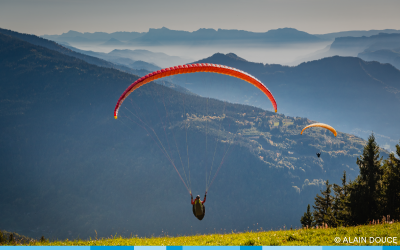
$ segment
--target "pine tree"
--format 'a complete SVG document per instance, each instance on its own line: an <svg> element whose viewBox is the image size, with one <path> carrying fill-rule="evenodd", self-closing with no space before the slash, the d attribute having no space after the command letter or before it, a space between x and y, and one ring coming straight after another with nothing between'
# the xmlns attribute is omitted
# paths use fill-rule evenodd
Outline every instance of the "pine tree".
<svg viewBox="0 0 400 250"><path fill-rule="evenodd" d="M15 239L14 240L14 236L12 232L9 236L9 243L14 243Z"/></svg>
<svg viewBox="0 0 400 250"><path fill-rule="evenodd" d="M313 214L314 216L316 226L317 225L322 225L326 222L331 227L334 222L334 216L332 211L333 197L331 194L331 190L332 184L329 184L329 182L327 179L326 184L326 190L322 191L321 189L321 194L324 196L317 195L315 199L315 206L313 206L314 210Z"/></svg>
<svg viewBox="0 0 400 250"><path fill-rule="evenodd" d="M385 206L384 211L384 216L390 215L390 219L399 220L400 218L400 159L400 145L396 145L396 153L399 158L398 160L392 152L389 156L389 158L384 161L383 170L383 202Z"/></svg>
<svg viewBox="0 0 400 250"><path fill-rule="evenodd" d="M382 158L379 158L379 148L376 142L373 133L368 139L366 146L364 148L363 153L357 160L357 164L361 172L354 182L350 183L349 188L350 195L349 200L349 206L351 213L351 223L357 225L367 223L375 218L375 220L380 218L380 205L381 195L380 197L381 188L382 170L381 166Z"/></svg>
<svg viewBox="0 0 400 250"><path fill-rule="evenodd" d="M6 241L6 239L4 235L3 237L3 233L0 229L0 244L7 242Z"/></svg>
<svg viewBox="0 0 400 250"><path fill-rule="evenodd" d="M308 203L307 209L307 213L306 211L302 217L301 217L300 221L303 227L306 228L307 228L307 225L309 229L310 228L314 225L314 219L312 213L310 211L310 206Z"/></svg>
<svg viewBox="0 0 400 250"><path fill-rule="evenodd" d="M343 225L344 226L348 225L348 221L349 215L347 207L348 200L347 183L346 171L344 171L342 179L342 186L340 186L336 184L335 183L333 187L334 193L333 211L335 219L337 224L331 226L339 226Z"/></svg>

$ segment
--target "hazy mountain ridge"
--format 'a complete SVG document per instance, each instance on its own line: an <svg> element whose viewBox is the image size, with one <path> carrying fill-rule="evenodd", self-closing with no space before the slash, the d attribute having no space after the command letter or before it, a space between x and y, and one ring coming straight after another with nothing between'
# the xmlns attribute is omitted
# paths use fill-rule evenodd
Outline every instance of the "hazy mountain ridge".
<svg viewBox="0 0 400 250"><path fill-rule="evenodd" d="M358 54L357 56L362 59L366 61L377 61L383 63L389 63L394 66L398 69L400 69L400 49L397 50L393 49L380 49L373 51L369 50L365 50L365 51Z"/></svg>
<svg viewBox="0 0 400 250"><path fill-rule="evenodd" d="M318 73L320 75L328 74L330 79L333 75L331 69L335 66L341 66L340 70L346 70L348 75L353 71L354 67L343 67L343 65L343 64L358 65L363 62L367 70L378 71L374 73L382 73L376 78L384 80L383 84L387 84L389 88L394 88L398 91L400 88L398 78L400 78L400 71L389 65L382 65L378 63L367 63L360 59L349 57L341 57L337 56L304 63L297 66L292 67L275 64L266 64L249 62L232 53L224 55L225 54L217 53L208 58L200 60L194 63L208 63L213 62L213 63L226 65L240 69L253 73L255 75L261 75L265 77L265 75L272 76L272 77L277 76L282 73L293 73L300 74L302 71L304 75L311 77L313 75L307 72L311 70ZM335 80L344 79L342 74L337 75ZM357 73L370 75L369 73L362 70ZM363 69L364 65L358 68ZM379 70L374 69L379 67ZM396 94L399 92L395 90Z"/></svg>
<svg viewBox="0 0 400 250"><path fill-rule="evenodd" d="M99 58L96 54L92 55L89 53L79 53L82 51L73 50L68 47L62 46L54 42L34 35L18 33L13 31L0 28L0 33L2 34L9 35L36 45L38 45L61 53L70 56L83 60L87 62L98 66L110 68L114 68L119 70L137 75L144 75L148 73L147 71L145 72L120 65L117 65L108 61Z"/></svg>
<svg viewBox="0 0 400 250"><path fill-rule="evenodd" d="M390 63L398 69L400 69L400 36L390 36L389 39L381 39L375 42L370 46L360 53L357 56L367 61L377 61L383 63Z"/></svg>
<svg viewBox="0 0 400 250"><path fill-rule="evenodd" d="M88 32L83 33L75 31L70 30L69 32L61 34L62 35L44 35L40 37L42 37L51 40L56 40L69 41L73 40L77 37L81 37L87 39L87 41L92 41L105 42L113 38L122 41L128 41L136 38L143 35L145 33L135 32L115 32L111 33L101 32L96 32L92 33Z"/></svg>
<svg viewBox="0 0 400 250"><path fill-rule="evenodd" d="M379 33L378 35L374 35L369 37L344 37L336 38L332 44L330 50L344 51L348 53L355 53L347 55L355 55L362 51L370 48L372 50L391 48L398 48L400 45L400 34L393 34Z"/></svg>
<svg viewBox="0 0 400 250"><path fill-rule="evenodd" d="M107 54L110 56L119 57L124 57L129 58L135 61L144 61L163 67L169 67L181 64L185 64L188 60L177 56L171 56L161 52L154 52L146 50L140 49L131 50L129 49L115 49Z"/></svg>
<svg viewBox="0 0 400 250"><path fill-rule="evenodd" d="M83 54L79 54L54 42L34 35L20 33L9 30L4 29L0 29L0 33L7 35L9 35L39 46L45 47L52 50L84 60L96 65L110 68L114 65L104 60L89 56Z"/></svg>
<svg viewBox="0 0 400 250"><path fill-rule="evenodd" d="M144 69L150 71L148 72L152 72L162 69L156 65L149 63L148 63L144 61L138 60L139 61L134 61L134 62L129 64L130 67L136 69Z"/></svg>
<svg viewBox="0 0 400 250"><path fill-rule="evenodd" d="M114 38L112 38L110 39L101 45L108 46L119 46L124 44L124 43Z"/></svg>
<svg viewBox="0 0 400 250"><path fill-rule="evenodd" d="M111 68L139 76L143 76L161 68L156 65L142 61L134 61L125 57L109 56L105 53L81 50L67 45L63 46L52 41L33 35L20 33L4 29L0 29L1 34L9 35L13 37L30 43L36 45L53 50L72 57L77 58L89 63L102 67ZM131 51L131 52L139 54L139 56L144 58L149 57L161 56L164 60L168 60L169 56L162 53L155 53L145 50ZM168 82L163 81L161 84L165 85L185 93L189 93L190 92L186 89ZM175 59L180 57L170 57Z"/></svg>
<svg viewBox="0 0 400 250"><path fill-rule="evenodd" d="M323 184L323 179L338 181L345 168L352 179L357 173L355 160L365 142L361 139L341 132L337 138L323 130L312 130L300 137L299 130L312 121L302 118L294 118L248 106L227 103L195 96L188 96L155 84L145 85L132 94L132 100L125 100L124 106L152 125L154 130L162 134L167 129L169 137L174 130L177 140L184 149L186 124L189 131L190 153L194 177L204 176L204 125L209 126L209 141L218 143L217 155L222 158L230 141L234 141L216 182L208 194L206 218L200 226L192 214L188 194L173 169L147 133L134 123L128 123L130 112L123 108L117 121L112 116L112 111L120 93L138 77L116 70L94 66L75 58L4 35L0 35L1 116L1 151L4 167L0 169L2 209L1 225L7 230L35 237L45 234L49 238L88 238L96 229L100 237L111 234L128 235L132 232L141 235L158 235L163 229L173 235L189 232L192 225L200 232L210 232L221 225L225 228L242 230L256 222L264 228L299 223L298 219ZM203 178L193 178L193 192L201 192L204 185ZM166 127L167 118L160 119L158 112L167 109L171 123ZM323 159L316 158L315 151L323 151ZM223 201L233 200L229 210ZM159 209L166 204L162 209L170 214L167 218ZM215 135L221 125L223 129L220 136Z"/></svg>
<svg viewBox="0 0 400 250"><path fill-rule="evenodd" d="M158 29L150 28L148 32L139 33L133 31L129 37L128 32L123 37L118 33L82 33L74 31L70 31L61 35L45 35L41 37L56 41L77 42L105 42L110 39L113 38L128 44L164 45L171 44L184 44L201 45L199 44L209 45L215 43L233 44L242 42L253 43L266 43L264 44L289 43L320 42L325 40L308 33L291 28L282 28L265 32L253 32L242 30L207 29L203 28L192 32L187 31L172 30L165 27Z"/></svg>
<svg viewBox="0 0 400 250"><path fill-rule="evenodd" d="M72 50L76 51L80 53L85 54L103 59L109 61L116 63L123 64L129 67L137 61L142 61L147 63L146 68L153 69L157 68L160 69L159 65L167 67L182 64L186 64L187 60L180 57L174 56L170 56L164 53L158 52L152 52L147 50L139 49L132 50L128 49L115 49L108 53L81 50L73 47L68 47ZM150 69L148 73L152 72Z"/></svg>
<svg viewBox="0 0 400 250"><path fill-rule="evenodd" d="M192 32L171 30L164 27L160 29L150 29L147 34L130 41L135 44L153 44L157 45L176 44L194 44L198 45L204 43L208 44L213 43L220 43L229 44L243 42L272 44L277 43L291 43L314 42L319 42L323 40L309 34L292 28L284 28L275 30L271 30L264 33L258 33L241 30L226 30L220 29L216 30L212 29L202 29Z"/></svg>
<svg viewBox="0 0 400 250"><path fill-rule="evenodd" d="M272 30L265 32L253 32L242 30L238 30L212 29L202 28L192 32L187 31L171 30L165 27L158 29L151 29L147 32L112 32L114 33L97 32L91 33L87 32L83 33L74 31L70 31L59 35L44 35L41 37L53 40L60 40L68 42L69 39L76 39L76 37L84 38L93 42L105 42L113 38L126 43L133 42L142 42L153 39L160 40L190 40L194 42L218 40L260 40L281 41L309 41L334 40L339 37L357 37L378 35L380 33L400 33L400 30L390 29L378 30L360 31L356 30L352 31L346 31L323 34L312 34L291 28L283 28Z"/></svg>
<svg viewBox="0 0 400 250"><path fill-rule="evenodd" d="M400 31L397 33L381 33L374 35L369 36L353 37L349 36L345 37L336 37L332 44L323 49L310 54L306 56L299 57L296 61L299 63L306 61L318 60L326 57L339 56L357 56L361 58L384 63L391 63L394 61L386 57L382 53L378 51L379 55L372 53L370 53L379 50L395 50L399 48L400 40Z"/></svg>
<svg viewBox="0 0 400 250"><path fill-rule="evenodd" d="M290 50L294 48L306 50L310 51L310 45L318 48L322 48L321 45L327 46L328 41L334 41L324 49L319 49L309 54L305 55L297 52L299 56L295 56L290 60L283 63L281 59L276 60L282 64L297 65L300 63L337 55L342 56L356 56L365 49L372 49L376 44L370 48L371 40L384 39L389 39L389 35L399 35L400 30L387 29L383 30L357 31L347 31L318 35L314 35L291 28L282 28L265 32L251 32L243 30L201 29L192 32L176 30L171 30L164 27L157 29L151 29L147 32L132 32L131 38L126 31L123 40L106 33L82 33L71 31L58 36L44 36L44 37L61 42L69 42L79 47L79 44L108 47L113 46L116 48L134 48L138 46L144 48L157 47L161 52L164 47L179 46L198 46L206 48L211 48L215 47L215 49L199 57L203 58L216 51L225 52L230 52L226 50L220 50L220 46L231 46L233 51L239 52L242 46L257 46L262 45L261 49L273 48L280 49L284 47ZM375 58L373 53L367 56L378 61L385 63L397 64L389 58L381 59L388 53L380 52L380 55ZM393 49L386 41L380 45L381 49ZM172 66L165 64L162 65L157 62L140 59L163 67ZM263 61L254 56L252 51L247 51L254 61ZM99 40L94 40L102 36L105 38ZM117 39L118 41L111 42L112 39ZM198 58L195 53L191 56ZM373 48L374 52L378 48ZM175 64L184 64L182 62ZM288 55L282 54L287 57Z"/></svg>
<svg viewBox="0 0 400 250"><path fill-rule="evenodd" d="M361 131L371 131L392 138L377 137L378 142L382 144L395 145L400 134L397 125L400 121L398 116L394 116L389 112L382 112L382 110L400 110L400 71L389 64L381 64L377 62L366 62L359 58L351 57L332 57L304 63L294 67L248 62L232 54L223 55L218 53L208 58L198 61L202 63L215 63L237 68L253 75L262 81L272 92L278 103L278 111L288 115L307 117L311 119L325 122L346 132L352 132L356 134ZM239 80L226 81L230 78L204 73L202 74L191 74L181 78L175 77L169 80L187 88L192 92L205 96L261 107L271 110L271 105L268 99L258 93L255 88ZM370 132L357 135L367 137ZM207 90L202 89L207 85Z"/></svg>
<svg viewBox="0 0 400 250"><path fill-rule="evenodd" d="M316 36L323 39L332 40L332 42L335 38L342 37L357 37L370 36L377 35L380 33L400 33L400 30L390 29L385 29L383 30L358 30L348 31L336 32L324 34L313 34Z"/></svg>

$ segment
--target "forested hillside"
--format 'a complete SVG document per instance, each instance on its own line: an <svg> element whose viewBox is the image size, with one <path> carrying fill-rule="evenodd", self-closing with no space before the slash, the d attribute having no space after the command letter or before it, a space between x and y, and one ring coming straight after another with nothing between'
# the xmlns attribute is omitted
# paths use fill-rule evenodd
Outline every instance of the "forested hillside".
<svg viewBox="0 0 400 250"><path fill-rule="evenodd" d="M234 54L223 54L217 53L210 57L199 61L199 63L213 63L225 65L239 69L252 74L264 83L274 95L278 103L278 111L291 116L305 117L327 123L344 132L355 134L366 139L374 131L379 144L391 150L395 150L395 145L400 137L400 131L397 126L400 122L400 116L394 114L400 110L400 71L391 65L374 62L366 62L359 58L351 57L341 57L337 56L300 64L295 67L250 62L243 59ZM260 94L258 90L250 85L242 84L241 80L229 80L230 77L207 73L171 77L167 80L185 87L197 94L244 104L252 105L266 109L272 110L269 100Z"/></svg>
<svg viewBox="0 0 400 250"><path fill-rule="evenodd" d="M340 132L336 138L329 131L314 129L298 135L304 126L313 122L308 119L277 114L255 107L230 103L177 92L170 88L151 83L139 88L125 102L117 121L113 117L114 105L125 88L139 77L113 69L95 66L73 57L5 35L0 34L0 129L2 166L0 170L0 225L5 230L36 238L43 235L47 238L86 238L95 236L95 229L101 238L116 233L120 235L159 235L166 231L171 235L248 229L252 227L277 228L283 225L298 227L300 216L327 179L338 182L344 169L352 179L357 175L356 160L365 142L360 138ZM190 196L182 181L189 185L194 194L203 194L207 180L210 187L205 205L207 210L204 220L200 222L192 215ZM177 168L183 180L178 177L173 165ZM321 159L315 156L319 150L322 154Z"/></svg>

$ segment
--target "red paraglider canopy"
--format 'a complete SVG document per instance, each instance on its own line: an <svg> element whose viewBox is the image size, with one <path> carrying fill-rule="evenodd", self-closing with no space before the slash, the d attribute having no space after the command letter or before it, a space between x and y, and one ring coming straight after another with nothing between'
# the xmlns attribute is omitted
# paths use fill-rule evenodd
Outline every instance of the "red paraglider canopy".
<svg viewBox="0 0 400 250"><path fill-rule="evenodd" d="M198 64L181 65L163 69L151 73L145 76L140 78L130 85L123 93L119 99L114 110L114 116L116 120L117 118L119 109L125 99L136 89L140 87L145 84L163 77L167 77L173 75L190 73L203 72L208 72L229 75L243 80L248 82L253 85L259 89L268 97L272 104L276 113L277 111L277 105L275 100L272 94L268 89L263 83L253 76L247 73L237 69L222 65L205 63Z"/></svg>

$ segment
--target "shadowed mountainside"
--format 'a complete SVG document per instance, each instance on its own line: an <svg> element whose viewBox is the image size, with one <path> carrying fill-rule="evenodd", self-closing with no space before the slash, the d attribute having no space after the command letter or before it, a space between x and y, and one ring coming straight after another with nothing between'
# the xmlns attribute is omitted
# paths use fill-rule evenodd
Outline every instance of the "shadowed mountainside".
<svg viewBox="0 0 400 250"><path fill-rule="evenodd" d="M96 65L102 67L112 68L120 70L129 73L137 75L144 75L149 72L145 70L139 70L121 65L115 64L111 62L101 59L96 55L88 55L84 53L80 53L60 45L55 42L33 35L20 33L9 30L3 29L0 28L0 33L3 34L12 36L35 45L41 46L61 53L70 56L80 59L88 63Z"/></svg>
<svg viewBox="0 0 400 250"><path fill-rule="evenodd" d="M386 145L393 148L400 136L400 132L397 125L400 124L400 116L393 115L400 111L400 71L389 64L381 64L377 62L366 62L359 58L351 57L332 57L300 64L294 67L249 62L233 54L217 54L197 62L202 63L212 63L230 66L247 72L258 78L270 89L278 103L278 111L287 115L305 117L327 123L342 131L359 135L365 138L369 136L372 130L378 134L377 141L382 145ZM252 105L272 110L269 100L259 93L257 89L236 79L228 81L229 77L208 73L202 73L168 78L169 81L179 84L200 95L225 100L232 102Z"/></svg>
<svg viewBox="0 0 400 250"><path fill-rule="evenodd" d="M244 230L257 223L257 227L278 228L284 224L296 226L300 216L327 179L338 183L344 169L352 179L358 174L355 162L365 142L361 139L341 132L336 138L323 129L310 130L301 137L299 131L313 121L303 118L295 118L249 106L228 103L186 94L155 84L148 84L135 91L125 103L118 120L113 119L112 112L119 94L138 77L114 69L99 67L69 56L4 35L0 35L0 129L2 166L0 170L0 214L0 223L4 229L32 237L60 238L94 237L96 229L100 238L116 233L127 236L132 233L142 236L158 235L167 232L171 235L211 232L218 228ZM192 186L194 194L204 192L205 176L212 177L222 165L207 197L207 214L201 223L193 217L189 200L189 195L169 159L176 163L183 180ZM181 169L180 155L190 168L191 181L187 181ZM316 150L323 153L319 160L315 155ZM213 174L206 175L205 168Z"/></svg>

